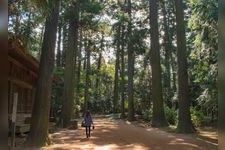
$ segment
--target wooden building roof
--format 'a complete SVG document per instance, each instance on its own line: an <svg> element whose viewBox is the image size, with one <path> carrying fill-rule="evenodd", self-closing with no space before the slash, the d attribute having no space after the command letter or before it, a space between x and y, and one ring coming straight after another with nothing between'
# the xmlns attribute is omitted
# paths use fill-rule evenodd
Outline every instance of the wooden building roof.
<svg viewBox="0 0 225 150"><path fill-rule="evenodd" d="M12 39L11 41L10 39L8 42L8 55L9 59L13 59L16 60L22 64L23 66L36 73L38 72L39 65L39 61L35 58L32 56L27 52L20 46L17 44L13 43Z"/></svg>
<svg viewBox="0 0 225 150"><path fill-rule="evenodd" d="M8 40L8 57L9 65L8 80L15 83L19 85L30 89L36 87L37 83L38 76L39 62L38 60L29 54L18 44L16 44L16 42L12 40Z"/></svg>

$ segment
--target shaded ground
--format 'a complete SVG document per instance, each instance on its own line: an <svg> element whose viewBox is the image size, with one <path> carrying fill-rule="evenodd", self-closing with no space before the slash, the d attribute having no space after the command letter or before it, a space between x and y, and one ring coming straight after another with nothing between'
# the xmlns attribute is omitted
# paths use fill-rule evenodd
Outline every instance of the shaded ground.
<svg viewBox="0 0 225 150"><path fill-rule="evenodd" d="M95 128L92 132L90 139L86 139L85 134L85 130L79 126L79 130L66 130L68 129L61 130L51 135L54 143L52 146L44 147L40 150L216 150L218 146L216 139L211 141L200 137L208 137L203 135L197 136L191 136L179 134L169 133L163 131L158 129L152 128L144 128L135 124L120 120L113 120L105 118L94 118Z"/></svg>

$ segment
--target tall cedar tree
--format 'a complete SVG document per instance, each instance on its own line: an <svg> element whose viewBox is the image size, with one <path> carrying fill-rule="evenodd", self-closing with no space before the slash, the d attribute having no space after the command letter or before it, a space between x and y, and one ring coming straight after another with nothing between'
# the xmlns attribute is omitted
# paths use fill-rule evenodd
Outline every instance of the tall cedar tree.
<svg viewBox="0 0 225 150"><path fill-rule="evenodd" d="M96 92L95 97L96 103L100 98L100 86L101 76L100 72L101 74L102 59L102 53L104 49L104 34L105 33L101 32L102 38L101 36L100 50L98 51L99 55L98 53L99 56L97 62L97 74L95 88Z"/></svg>
<svg viewBox="0 0 225 150"><path fill-rule="evenodd" d="M85 67L86 71L85 82L85 88L84 103L84 107L85 113L89 108L89 104L88 106L89 102L90 94L89 95L90 82L91 66L90 60L91 52L91 41L88 41L88 44L86 40L85 48L86 52L85 66L87 67ZM87 37L86 39L87 40Z"/></svg>
<svg viewBox="0 0 225 150"><path fill-rule="evenodd" d="M115 71L114 78L115 76L114 85L114 90L113 105L113 109L114 113L117 113L118 111L118 103L119 95L118 91L119 93L118 89L119 75L118 77L119 69L119 62L120 46L120 29L121 27L120 26L122 25L118 24L116 34L116 45L117 43L116 50L116 60L115 67Z"/></svg>
<svg viewBox="0 0 225 150"><path fill-rule="evenodd" d="M121 70L120 74L121 78L121 87L120 85L121 93L121 117L124 118L125 116L125 110L124 106L125 102L125 67L124 52L124 48L125 42L124 44L125 38L124 39L125 33L124 35L125 25L122 24L121 39L122 40L121 43L121 51L120 49L121 57Z"/></svg>
<svg viewBox="0 0 225 150"><path fill-rule="evenodd" d="M131 14L131 0L128 0L128 9L127 9L129 17L128 26L128 34L127 32L128 36L128 119L129 121L133 121L135 119L134 116L134 109L133 94L134 90L133 85L134 67L134 63L135 59L134 52L132 45L131 37L132 35L132 31Z"/></svg>
<svg viewBox="0 0 225 150"><path fill-rule="evenodd" d="M49 119L50 107L51 94L52 78L53 70L54 66L55 50L56 37L58 20L59 13L59 9L60 1L58 0L52 0L50 4L50 13L48 17L46 19L45 27L45 31L42 45L41 56L38 78L37 87L33 109L31 121L31 127L29 135L27 141L27 146L41 146L45 145L48 140Z"/></svg>
<svg viewBox="0 0 225 150"><path fill-rule="evenodd" d="M82 67L81 69L81 63L82 53L81 53L83 45L82 44L82 38L83 40L82 35L83 37L82 32L82 28L79 28L79 34L80 32L79 37L79 46L77 54L77 78L76 89L76 93L75 97L76 97L75 99L78 106L80 104L79 100L80 88L80 84L81 80L80 82L81 78L80 80L81 72Z"/></svg>
<svg viewBox="0 0 225 150"><path fill-rule="evenodd" d="M158 21L157 19L158 17L158 7L157 0L149 0L150 18L150 29L151 47L151 51L150 56L151 60L152 76L152 91L153 107L153 111L152 126L158 127L167 126L168 124L165 118L164 110L162 93L161 72L160 60L159 41Z"/></svg>
<svg viewBox="0 0 225 150"><path fill-rule="evenodd" d="M184 16L183 6L182 0L175 0L176 15L176 19L177 27L176 25L177 35L177 51L178 71L178 95L179 105L178 122L177 131L183 133L190 133L195 131L193 130L195 130L191 121L190 110L190 103L189 94L188 83L187 64L186 45L185 31Z"/></svg>
<svg viewBox="0 0 225 150"><path fill-rule="evenodd" d="M73 111L74 102L75 80L75 59L76 53L78 46L77 47L78 35L78 17L77 4L76 2L72 8L71 7L71 12L72 14L69 20L69 27L68 44L68 48L66 51L66 62L65 66L64 91L64 97L62 113L63 127L67 127L70 126L70 123Z"/></svg>
<svg viewBox="0 0 225 150"><path fill-rule="evenodd" d="M163 18L163 26L165 34L163 38L164 42L165 58L165 69L164 80L165 96L166 102L169 107L172 107L171 98L172 100L171 79L171 65L172 49L172 45L170 37L169 28L168 18L168 14L166 10L165 2L163 1L161 1L160 4L162 10Z"/></svg>

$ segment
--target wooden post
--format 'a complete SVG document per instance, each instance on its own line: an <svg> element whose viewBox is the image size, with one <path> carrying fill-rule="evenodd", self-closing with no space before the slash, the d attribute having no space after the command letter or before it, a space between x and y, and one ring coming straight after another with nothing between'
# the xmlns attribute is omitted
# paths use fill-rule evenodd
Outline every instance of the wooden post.
<svg viewBox="0 0 225 150"><path fill-rule="evenodd" d="M12 124L11 128L12 126L11 131L11 147L14 148L15 146L15 128L16 122L17 108L18 94L19 93L14 93L13 98L13 103L12 118Z"/></svg>

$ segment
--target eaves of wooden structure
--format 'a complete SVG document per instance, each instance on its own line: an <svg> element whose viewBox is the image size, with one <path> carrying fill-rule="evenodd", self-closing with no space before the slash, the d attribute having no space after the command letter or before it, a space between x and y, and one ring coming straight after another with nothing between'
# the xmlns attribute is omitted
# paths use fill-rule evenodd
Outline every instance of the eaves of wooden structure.
<svg viewBox="0 0 225 150"><path fill-rule="evenodd" d="M15 44L11 41L9 39L8 44L8 59L9 63L8 82L8 106L9 120L12 113L13 105L13 97L14 93L18 93L17 113L16 122L17 132L23 132L23 131L20 130L28 131L27 130L29 131L29 121L25 120L30 120L34 99L37 83L38 72L39 64L38 60L29 54L19 46ZM20 127L22 126L26 127L24 128Z"/></svg>

